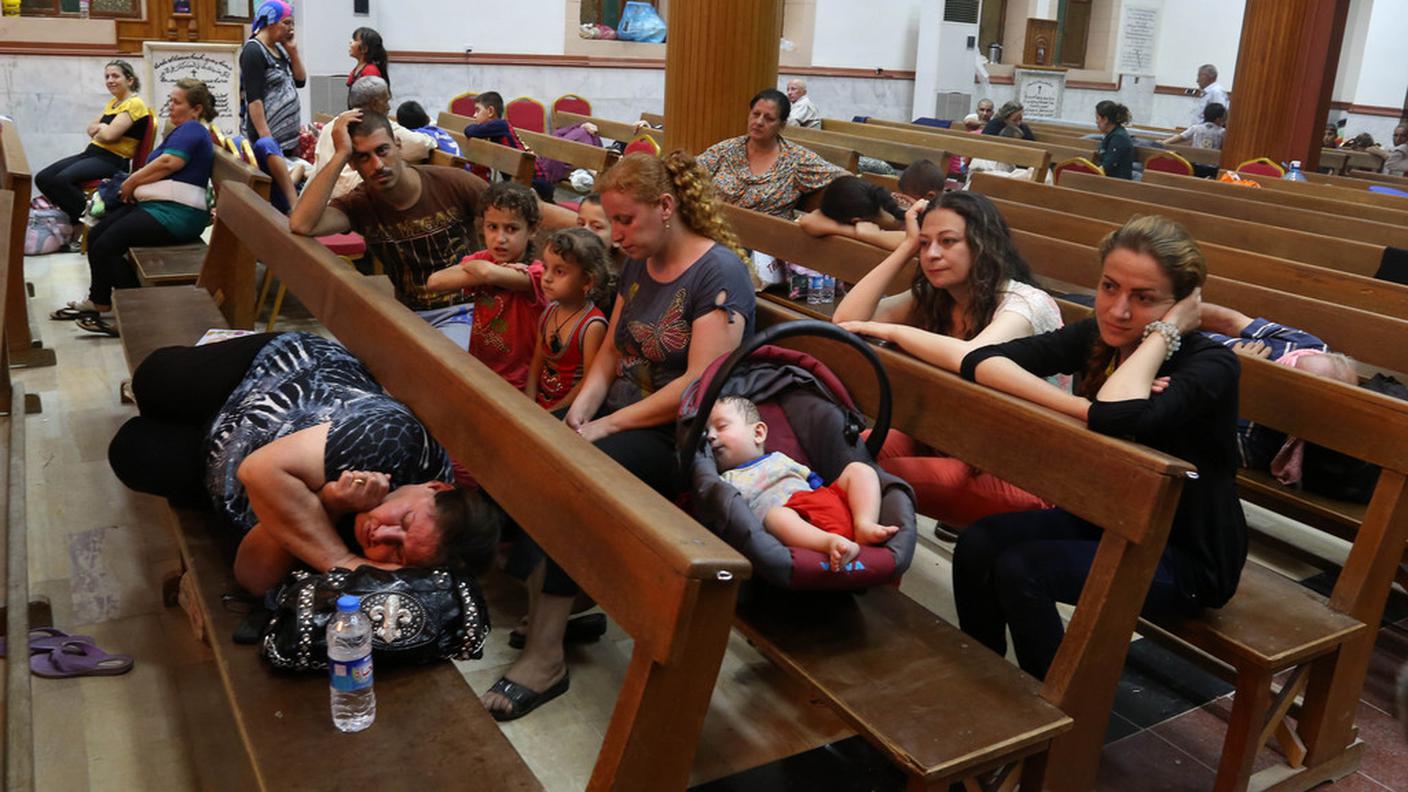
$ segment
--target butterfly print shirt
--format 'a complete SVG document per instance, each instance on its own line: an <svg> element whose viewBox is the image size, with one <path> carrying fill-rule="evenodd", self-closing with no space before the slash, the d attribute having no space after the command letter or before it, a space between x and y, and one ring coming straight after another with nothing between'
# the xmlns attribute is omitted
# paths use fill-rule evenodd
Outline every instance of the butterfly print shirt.
<svg viewBox="0 0 1408 792"><path fill-rule="evenodd" d="M732 316L731 321L744 321L744 339L753 332L755 300L753 289L745 265L733 252L721 245L716 244L672 282L660 283L650 276L643 261L627 260L620 279L622 309L614 339L619 354L616 380L608 396L607 406L614 411L635 402L683 375L688 367L688 349L693 321L713 310L728 310Z"/></svg>

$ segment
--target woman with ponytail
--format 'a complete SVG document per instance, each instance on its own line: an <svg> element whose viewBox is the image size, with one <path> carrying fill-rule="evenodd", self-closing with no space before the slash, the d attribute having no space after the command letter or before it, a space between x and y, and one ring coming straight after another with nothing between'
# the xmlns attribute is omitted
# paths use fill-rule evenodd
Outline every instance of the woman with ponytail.
<svg viewBox="0 0 1408 792"><path fill-rule="evenodd" d="M720 215L709 179L686 153L676 151L658 158L643 154L630 154L599 178L597 186L617 244L626 255L606 337L566 415L566 424L660 494L673 498L677 481L674 421L682 393L715 359L736 349L754 328L754 292L738 241ZM523 655L483 697L484 704L498 721L518 718L565 691L569 681L562 647L577 587L553 560L547 558L541 593L531 599Z"/></svg>
<svg viewBox="0 0 1408 792"><path fill-rule="evenodd" d="M1085 421L1093 431L1134 440L1194 464L1199 476L1184 483L1168 541L1143 606L1145 616L1178 616L1225 604L1235 592L1247 550L1247 531L1235 485L1239 364L1234 353L1199 332L1201 288L1207 269L1197 245L1180 225L1159 216L1135 217L1103 240L1099 248L1102 264L1093 317L1051 333L977 349L963 358L962 376ZM1006 631L1010 628L1019 665L1040 679L1048 670L1064 633L1056 602L1074 603L1079 596L1101 538L1101 529L1059 508L991 516L976 523L960 536L953 557L954 592L961 629L1001 655L1006 652ZM1077 374L1074 394L1056 389L1040 378L1058 373Z"/></svg>
<svg viewBox="0 0 1408 792"><path fill-rule="evenodd" d="M1125 179L1133 179L1134 142L1124 126L1130 122L1130 113L1124 105L1106 99L1096 105L1096 119L1098 130L1104 134L1099 151L1100 164L1106 176Z"/></svg>

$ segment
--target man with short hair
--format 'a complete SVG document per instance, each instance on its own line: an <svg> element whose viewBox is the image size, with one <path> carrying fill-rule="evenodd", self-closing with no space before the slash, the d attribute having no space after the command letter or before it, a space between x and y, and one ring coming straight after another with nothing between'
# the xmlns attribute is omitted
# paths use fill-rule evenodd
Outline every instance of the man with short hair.
<svg viewBox="0 0 1408 792"><path fill-rule="evenodd" d="M240 536L234 567L236 579L250 592L263 594L301 563L321 574L334 567L451 566L478 575L492 566L503 516L492 503L478 494L453 488L450 457L406 406L388 396L358 359L336 342L308 333L263 333L195 347L167 347L151 353L133 373L132 389L140 414L122 425L109 446L110 466L127 487L182 503L211 505Z"/></svg>
<svg viewBox="0 0 1408 792"><path fill-rule="evenodd" d="M809 97L806 81L793 78L786 83L786 93L791 104L787 124L809 128L821 128L821 115L818 109Z"/></svg>
<svg viewBox="0 0 1408 792"><path fill-rule="evenodd" d="M470 300L459 292L435 293L423 288L431 273L454 264L479 249L475 221L487 183L460 168L407 165L401 157L402 144L393 137L393 123L382 114L368 110L350 110L339 115L325 130L333 148L327 166L316 171L290 216L289 227L294 233L317 236L354 231L360 234L391 280L398 300L420 314L467 350L470 317L468 310L446 311ZM361 184L341 197L333 197L333 187L345 166L357 172Z"/></svg>
<svg viewBox="0 0 1408 792"><path fill-rule="evenodd" d="M1392 132L1393 148L1387 149L1376 145L1365 149L1384 160L1382 172L1389 175L1404 176L1408 168L1408 123L1399 123Z"/></svg>
<svg viewBox="0 0 1408 792"><path fill-rule="evenodd" d="M382 77L368 76L357 80L349 90L349 109L369 111L389 117L391 96L389 85ZM431 152L436 148L435 139L430 135L404 127L393 119L389 119L393 137L400 146L400 156L408 162L419 163L428 160ZM333 155L331 124L326 124L320 134L315 149L314 176L329 164ZM345 167L340 172L332 193L333 198L341 197L349 193L361 183L361 178L353 168Z"/></svg>
<svg viewBox="0 0 1408 792"><path fill-rule="evenodd" d="M1198 101L1192 114L1192 119L1188 126L1192 126L1203 123L1206 107L1212 103L1220 103L1225 110L1230 110L1230 101L1228 91L1217 82L1218 76L1218 69L1213 64L1203 64L1197 72L1197 82L1200 92Z"/></svg>
<svg viewBox="0 0 1408 792"><path fill-rule="evenodd" d="M979 129L986 126L992 119L995 113L995 104L990 98L983 98L978 101L975 112L980 123Z"/></svg>

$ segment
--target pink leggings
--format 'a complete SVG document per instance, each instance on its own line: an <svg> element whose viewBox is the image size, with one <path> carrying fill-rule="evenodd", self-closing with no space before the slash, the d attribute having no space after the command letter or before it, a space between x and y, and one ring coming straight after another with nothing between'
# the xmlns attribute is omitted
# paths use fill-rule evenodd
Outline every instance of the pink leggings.
<svg viewBox="0 0 1408 792"><path fill-rule="evenodd" d="M905 434L891 430L876 461L886 471L906 481L916 491L918 512L953 527L961 528L989 515L1011 512L1052 508L1051 504L995 476L975 469L962 460L942 455Z"/></svg>

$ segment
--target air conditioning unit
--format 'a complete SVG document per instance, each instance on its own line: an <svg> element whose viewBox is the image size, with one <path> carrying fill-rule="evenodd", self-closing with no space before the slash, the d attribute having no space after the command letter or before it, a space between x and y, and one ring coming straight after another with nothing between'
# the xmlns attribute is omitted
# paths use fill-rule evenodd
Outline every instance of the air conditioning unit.
<svg viewBox="0 0 1408 792"><path fill-rule="evenodd" d="M922 6L917 48L915 90L912 110L915 117L928 116L951 120L959 120L970 111L978 51L980 0L930 0Z"/></svg>

